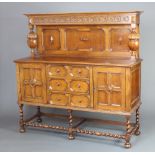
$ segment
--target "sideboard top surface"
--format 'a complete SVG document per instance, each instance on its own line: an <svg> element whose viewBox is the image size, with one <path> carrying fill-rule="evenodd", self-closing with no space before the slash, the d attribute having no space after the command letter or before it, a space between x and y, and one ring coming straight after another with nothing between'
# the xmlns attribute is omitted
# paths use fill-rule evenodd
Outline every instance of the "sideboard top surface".
<svg viewBox="0 0 155 155"><path fill-rule="evenodd" d="M72 57L73 58L69 57L36 57L35 59L30 57L25 57L27 58L24 58L20 59L14 61L17 63L34 63L32 62L40 63L44 63L67 64L75 64L79 65L83 64L88 65L97 65L114 66L118 66L131 67L135 65L140 63L142 60L143 59L138 59L135 61L134 59L133 61L129 60L125 60L121 59L123 60L109 59L109 60L101 58L77 58L79 59Z"/></svg>
<svg viewBox="0 0 155 155"><path fill-rule="evenodd" d="M117 11L113 12L115 11L111 12L57 12L43 13L26 13L23 15L30 16L43 16L47 15L45 16L58 15L66 15L64 14L68 15L67 14L71 15L84 14L124 14L128 13L135 14L140 14L144 12L142 11L137 11L139 10L135 11Z"/></svg>

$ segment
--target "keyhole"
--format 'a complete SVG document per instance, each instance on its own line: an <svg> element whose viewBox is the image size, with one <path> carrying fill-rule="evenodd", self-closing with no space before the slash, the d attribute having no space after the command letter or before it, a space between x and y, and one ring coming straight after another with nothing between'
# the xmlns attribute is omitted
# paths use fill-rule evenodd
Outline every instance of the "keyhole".
<svg viewBox="0 0 155 155"><path fill-rule="evenodd" d="M118 37L120 38L118 39L120 46L122 43L122 39L123 41L122 37Z"/></svg>
<svg viewBox="0 0 155 155"><path fill-rule="evenodd" d="M78 70L78 73L81 74L81 70Z"/></svg>
<svg viewBox="0 0 155 155"><path fill-rule="evenodd" d="M60 85L60 83L57 83L58 88Z"/></svg>

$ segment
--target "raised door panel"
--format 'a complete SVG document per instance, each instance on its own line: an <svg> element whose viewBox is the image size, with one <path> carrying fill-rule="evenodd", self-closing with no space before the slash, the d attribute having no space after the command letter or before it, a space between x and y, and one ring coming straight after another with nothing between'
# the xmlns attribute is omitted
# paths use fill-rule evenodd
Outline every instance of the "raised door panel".
<svg viewBox="0 0 155 155"><path fill-rule="evenodd" d="M89 76L90 69L87 65L87 67L83 66L70 66L70 70L69 73L72 78L88 79L89 79L90 75Z"/></svg>
<svg viewBox="0 0 155 155"><path fill-rule="evenodd" d="M71 93L89 93L89 82L88 81L78 80L72 80L70 83L70 89Z"/></svg>
<svg viewBox="0 0 155 155"><path fill-rule="evenodd" d="M99 28L91 28L87 27L89 28L67 28L66 31L66 49L70 51L103 51L105 48L105 34L103 29Z"/></svg>
<svg viewBox="0 0 155 155"><path fill-rule="evenodd" d="M46 92L45 69L44 65L36 64L21 64L20 67L20 71L21 89L21 97L22 101L28 102L39 103L46 103Z"/></svg>
<svg viewBox="0 0 155 155"><path fill-rule="evenodd" d="M67 75L67 71L65 67L64 66L54 65L48 65L47 68L47 73L48 77L65 77Z"/></svg>
<svg viewBox="0 0 155 155"><path fill-rule="evenodd" d="M94 73L94 105L96 109L111 110L124 110L125 108L125 70L126 69L117 67L113 68L99 67L94 67L93 71Z"/></svg>
<svg viewBox="0 0 155 155"><path fill-rule="evenodd" d="M53 79L49 79L48 86L49 86L49 90L52 91L57 91L66 92L68 88L68 85L66 80L62 79L55 79L51 78Z"/></svg>
<svg viewBox="0 0 155 155"><path fill-rule="evenodd" d="M42 48L43 50L47 50L47 52L50 50L59 50L61 48L60 37L60 30L57 28L45 28L43 29L42 30L42 38L41 36L42 44Z"/></svg>
<svg viewBox="0 0 155 155"><path fill-rule="evenodd" d="M110 46L111 52L129 52L129 48L128 44L129 42L128 37L130 33L130 29L128 28L116 27L118 28L111 28L110 33Z"/></svg>
<svg viewBox="0 0 155 155"><path fill-rule="evenodd" d="M60 93L51 93L51 96L50 94L48 101L50 102L48 103L52 105L63 106L67 106L69 103L69 95L68 94Z"/></svg>
<svg viewBox="0 0 155 155"><path fill-rule="evenodd" d="M77 95L71 95L70 105L73 107L83 108L87 108L90 107L90 101L91 103L90 98L90 96L88 95L81 95L75 94Z"/></svg>

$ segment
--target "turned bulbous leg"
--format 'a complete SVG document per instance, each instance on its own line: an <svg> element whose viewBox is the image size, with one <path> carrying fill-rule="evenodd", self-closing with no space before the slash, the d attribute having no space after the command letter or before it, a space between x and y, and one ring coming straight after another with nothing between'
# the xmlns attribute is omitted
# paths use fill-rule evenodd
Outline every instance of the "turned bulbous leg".
<svg viewBox="0 0 155 155"><path fill-rule="evenodd" d="M68 110L69 116L68 118L69 122L69 126L68 135L68 139L71 140L75 139L72 126L73 126L72 121L73 123L72 110Z"/></svg>
<svg viewBox="0 0 155 155"><path fill-rule="evenodd" d="M23 105L21 104L19 104L19 112L20 116L19 125L20 126L19 131L20 133L24 133L25 132L25 128L23 116Z"/></svg>

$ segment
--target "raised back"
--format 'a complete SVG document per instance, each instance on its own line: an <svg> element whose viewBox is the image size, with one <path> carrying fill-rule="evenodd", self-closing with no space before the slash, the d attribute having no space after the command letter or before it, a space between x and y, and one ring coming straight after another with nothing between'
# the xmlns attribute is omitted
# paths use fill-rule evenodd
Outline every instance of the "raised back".
<svg viewBox="0 0 155 155"><path fill-rule="evenodd" d="M131 57L138 58L139 56L139 30L140 12L136 11L137 12L109 12L87 13L76 13L54 14L26 14L29 19L29 26L30 32L28 35L28 44L31 49L32 55L34 58L36 55L45 56L57 56L80 57L90 57L117 58L130 59Z"/></svg>

